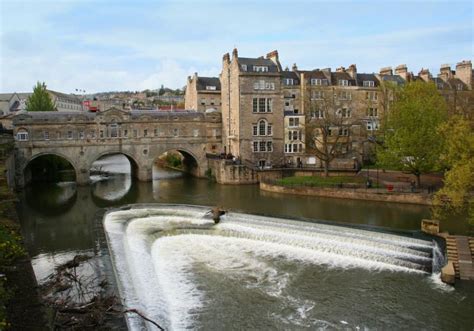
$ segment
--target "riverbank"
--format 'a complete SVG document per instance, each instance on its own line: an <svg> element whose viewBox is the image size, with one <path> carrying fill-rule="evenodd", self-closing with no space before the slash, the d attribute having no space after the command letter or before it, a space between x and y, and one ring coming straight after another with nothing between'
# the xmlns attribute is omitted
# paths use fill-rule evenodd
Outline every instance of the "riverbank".
<svg viewBox="0 0 474 331"><path fill-rule="evenodd" d="M275 182L265 182L263 181L259 183L260 190L277 193L324 197L341 199L360 200L410 204L427 205L431 205L431 195L424 193L408 193L390 192L385 189L379 189L373 188L369 189L363 188L341 188L325 187L303 186L288 186L280 185Z"/></svg>
<svg viewBox="0 0 474 331"><path fill-rule="evenodd" d="M37 283L31 263L31 259L27 253L21 234L19 221L15 205L18 201L15 194L8 188L6 174L5 163L8 156L8 144L2 144L2 151L0 161L0 282L0 329L7 329L18 330L33 329L38 330L47 329L46 324L45 312L39 296Z"/></svg>

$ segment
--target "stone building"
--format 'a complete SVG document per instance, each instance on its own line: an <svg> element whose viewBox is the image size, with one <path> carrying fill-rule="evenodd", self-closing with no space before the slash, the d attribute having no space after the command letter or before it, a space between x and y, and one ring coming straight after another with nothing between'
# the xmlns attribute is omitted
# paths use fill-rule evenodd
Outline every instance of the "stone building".
<svg viewBox="0 0 474 331"><path fill-rule="evenodd" d="M263 168L284 164L284 135L283 120L284 114L283 99L281 93L281 68L277 51L269 52L266 57L253 58L239 57L237 49L233 49L232 60L227 52L223 57L223 65L220 78L222 91L221 95L222 104L223 138L224 152L231 154L246 164Z"/></svg>
<svg viewBox="0 0 474 331"><path fill-rule="evenodd" d="M195 110L200 112L211 111L221 111L221 84L219 78L215 77L199 77L196 72L192 77L188 76L185 97L185 109L190 110Z"/></svg>

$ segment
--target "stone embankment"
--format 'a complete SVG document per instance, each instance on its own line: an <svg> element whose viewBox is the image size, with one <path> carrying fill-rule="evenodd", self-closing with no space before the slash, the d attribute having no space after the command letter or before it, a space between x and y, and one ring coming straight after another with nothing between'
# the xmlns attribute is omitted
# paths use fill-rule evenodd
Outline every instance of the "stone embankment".
<svg viewBox="0 0 474 331"><path fill-rule="evenodd" d="M289 187L280 185L273 183L262 181L260 184L260 189L266 191L280 193L302 195L334 198L386 202L427 205L431 205L431 197L429 194L421 193L411 193L389 192L383 189L348 188L333 188L321 187L299 186Z"/></svg>

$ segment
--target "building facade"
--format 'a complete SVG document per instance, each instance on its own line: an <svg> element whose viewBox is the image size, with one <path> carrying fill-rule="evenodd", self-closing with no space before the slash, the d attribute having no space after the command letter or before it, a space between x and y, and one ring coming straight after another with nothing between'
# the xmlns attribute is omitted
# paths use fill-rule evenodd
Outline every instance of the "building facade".
<svg viewBox="0 0 474 331"><path fill-rule="evenodd" d="M188 76L185 97L185 109L190 110L195 110L199 112L214 111L221 111L221 84L219 78L215 77L199 77L196 72L192 77Z"/></svg>

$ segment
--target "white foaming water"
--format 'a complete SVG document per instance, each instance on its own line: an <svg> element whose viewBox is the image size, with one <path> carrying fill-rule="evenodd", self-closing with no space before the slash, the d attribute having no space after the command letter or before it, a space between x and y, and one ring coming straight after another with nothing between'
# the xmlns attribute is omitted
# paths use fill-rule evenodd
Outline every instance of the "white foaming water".
<svg viewBox="0 0 474 331"><path fill-rule="evenodd" d="M274 318L288 324L309 326L306 317L315 305L313 301L292 296L286 290L291 276L277 267L280 260L298 264L321 265L331 268L359 268L376 271L424 273L425 268L431 269L431 258L427 250L433 250L434 244L427 241L393 235L343 227L294 221L242 214L227 214L218 225L205 218L207 208L167 205L145 207L108 213L105 217L104 223L124 305L128 308L138 309L148 317L158 322L167 329L183 329L196 328L200 311L205 310L206 304L212 301L212 297L208 297L196 277L195 268L217 275L226 281L280 300L284 306L292 308L292 313L285 316L275 313ZM128 322L131 329L152 328L133 316L128 316Z"/></svg>

